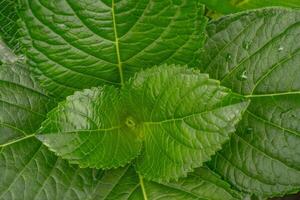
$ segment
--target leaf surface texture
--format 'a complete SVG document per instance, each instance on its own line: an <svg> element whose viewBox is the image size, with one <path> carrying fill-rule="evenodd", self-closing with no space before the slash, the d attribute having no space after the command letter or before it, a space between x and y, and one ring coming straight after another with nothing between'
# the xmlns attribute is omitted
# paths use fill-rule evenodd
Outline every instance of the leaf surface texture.
<svg viewBox="0 0 300 200"><path fill-rule="evenodd" d="M204 32L206 21L203 15L203 6L196 1L185 0L181 1L174 0L162 1L141 0L137 1L133 0L112 1L86 0L73 1L69 0L60 1L30 0L21 0L20 15L23 20L23 42L27 48L27 55L30 64L38 74L43 86L58 97L66 97L75 91L105 84L121 85L128 79L141 69L164 63L197 65L197 61L204 39Z"/></svg>
<svg viewBox="0 0 300 200"><path fill-rule="evenodd" d="M206 75L192 69L174 65L170 66L164 65L140 72L120 90L111 86L90 89L79 92L69 97L50 113L39 131L38 138L52 150L64 158L85 167L109 168L121 166L129 162L140 153L141 146L143 142L143 149L137 161L137 169L142 175L151 180L164 181L184 176L195 168L200 166L214 154L229 137L230 133L235 132L235 126L249 103L232 94L228 89L221 87L217 81L211 79Z"/></svg>
<svg viewBox="0 0 300 200"><path fill-rule="evenodd" d="M222 85L229 87L235 92L250 98L251 102L236 132L231 139L215 157L211 163L211 167L241 190L261 196L276 196L299 191L300 187L300 83L300 74L299 67L300 61L299 43L300 27L300 12L287 9L265 9L228 16L213 22L208 26L207 31L209 36L202 58L201 56L203 70L209 73L211 77L220 80Z"/></svg>

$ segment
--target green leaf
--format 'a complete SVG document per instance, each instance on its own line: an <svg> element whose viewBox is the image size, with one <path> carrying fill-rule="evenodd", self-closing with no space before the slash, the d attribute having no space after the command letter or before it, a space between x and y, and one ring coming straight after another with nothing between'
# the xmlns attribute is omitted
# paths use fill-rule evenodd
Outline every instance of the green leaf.
<svg viewBox="0 0 300 200"><path fill-rule="evenodd" d="M221 84L230 88L235 92L239 93L252 100L236 133L211 162L210 166L239 189L260 196L276 196L288 193L294 193L300 190L300 81L300 72L299 68L300 62L300 43L298 42L300 33L300 11L285 9L265 9L228 16L213 22L207 27L208 39L202 57L202 69L210 74L210 76L221 81Z"/></svg>
<svg viewBox="0 0 300 200"><path fill-rule="evenodd" d="M154 199L167 200L193 200L197 199L202 200L233 200L244 199L245 196L232 189L230 185L220 179L220 177L215 174L207 168L200 168L196 170L196 172L190 174L187 178L181 179L175 182L158 184L158 183L146 181L136 174L133 168L122 168L123 172L120 176L119 181L110 183L115 186L111 191L111 192L104 197L98 199L105 200L116 200L120 199L133 200L150 200Z"/></svg>
<svg viewBox="0 0 300 200"><path fill-rule="evenodd" d="M19 61L14 63L5 63L0 66L0 168L0 199L3 200L56 200L69 199L75 200L88 199L95 200L100 195L98 191L101 186L101 194L109 193L111 188L104 184L119 180L119 173L112 171L107 174L102 171L88 169L81 169L57 157L38 141L33 134L44 119L46 114L56 103L41 89L36 81L31 77L26 65ZM5 46L1 46L1 50L10 50ZM5 55L9 54L13 54L7 51Z"/></svg>
<svg viewBox="0 0 300 200"><path fill-rule="evenodd" d="M0 66L0 169L1 173L0 180L0 200L21 199L29 200L38 199L47 199L51 200L56 199L87 199L88 195L93 195L94 190L97 183L93 170L82 170L75 166L71 166L65 161L58 158L52 153L35 138L33 137L33 133L40 127L40 123L44 120L46 112L56 105L55 101L50 99L44 91L40 88L35 80L31 77L27 66L19 61L12 63L5 63ZM4 47L0 49L8 49Z"/></svg>
<svg viewBox="0 0 300 200"><path fill-rule="evenodd" d="M204 30L206 22L203 6L196 1L185 0L181 1L153 1L145 0L115 1L83 0L73 1L69 0L57 1L21 0L20 15L23 20L23 41L27 49L27 54L30 64L38 74L43 86L58 97L65 97L78 90L106 84L120 85L141 69L164 63L188 64L190 66L198 66L197 59L204 40Z"/></svg>
<svg viewBox="0 0 300 200"><path fill-rule="evenodd" d="M44 146L35 138L24 139L1 148L0 159L0 168L1 172L0 181L0 200L17 200L21 199L26 200L60 200L64 199L66 200L97 199L93 197L98 194L100 177L103 177L104 172L91 169L81 169L77 166L71 165L67 162L57 157Z"/></svg>
<svg viewBox="0 0 300 200"><path fill-rule="evenodd" d="M17 14L16 8L16 0L0 0L0 36L8 45L15 53L19 53L21 49L19 40L20 36L18 28L17 21L19 18Z"/></svg>
<svg viewBox="0 0 300 200"><path fill-rule="evenodd" d="M222 0L222 2L219 1L221 0L199 0L199 1L207 6L214 11L225 14L233 13L245 10L252 9L267 7L274 6L279 6L295 8L300 8L300 1L298 0Z"/></svg>
<svg viewBox="0 0 300 200"><path fill-rule="evenodd" d="M141 146L141 142L137 136L136 130L132 130L125 125L123 117L126 113L122 107L119 97L119 91L115 87L109 86L102 88L94 88L85 90L81 92L75 92L74 95L67 97L66 101L59 104L57 108L48 113L48 118L42 125L40 132L44 134L37 137L64 159L68 159L73 163L79 164L81 167L108 168L123 166L133 159L139 154Z"/></svg>
<svg viewBox="0 0 300 200"><path fill-rule="evenodd" d="M129 167L121 168L114 170L104 171L92 169L82 169L74 165L70 165L65 161L57 157L33 137L5 147L0 154L0 168L1 172L0 181L0 200L17 200L21 199L26 200L80 200L84 199L89 200L150 200L158 197L162 200L176 200L180 199L191 200L197 199L210 200L217 200L221 199L228 200L235 200L242 199L242 194L232 189L230 185L223 181L215 174L206 168L197 169L196 173L190 174L188 178L181 179L177 182L166 184L160 184L144 180L136 174L133 168Z"/></svg>
<svg viewBox="0 0 300 200"><path fill-rule="evenodd" d="M41 122L45 119L45 114L56 105L55 101L48 97L46 93L41 89L35 80L31 77L27 67L20 59L14 63L8 62L0 65L0 170L1 174L0 179L0 200L17 200L21 199L26 200L55 200L70 199L74 200L89 199L93 199L98 193L99 182L98 178L103 176L104 172L90 169L81 169L57 157L38 141L33 134L40 126ZM1 46L1 50L8 50L6 46ZM13 55L12 52L6 52ZM4 55L1 54L0 58Z"/></svg>
<svg viewBox="0 0 300 200"><path fill-rule="evenodd" d="M55 106L55 101L49 99L46 93L39 87L34 79L30 75L27 67L24 63L18 62L12 63L5 63L0 66L0 137L0 144L9 143L32 134L40 127L41 122L45 119L45 115L47 111Z"/></svg>
<svg viewBox="0 0 300 200"><path fill-rule="evenodd" d="M119 90L111 86L90 89L75 93L51 112L39 131L38 138L53 151L64 158L85 167L108 168L122 166L138 155L143 141L142 155L137 158L136 169L147 179L159 181L166 181L184 176L195 168L200 166L214 154L229 137L229 134L235 131L235 127L248 104L234 95L227 89L219 85L218 81L210 80L208 76L197 71L174 65L170 66L163 65L140 72L132 80Z"/></svg>

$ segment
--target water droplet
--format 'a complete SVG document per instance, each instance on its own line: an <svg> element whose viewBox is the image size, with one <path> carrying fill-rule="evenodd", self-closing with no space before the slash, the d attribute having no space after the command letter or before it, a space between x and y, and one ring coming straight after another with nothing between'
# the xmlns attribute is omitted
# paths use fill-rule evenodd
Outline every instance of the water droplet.
<svg viewBox="0 0 300 200"><path fill-rule="evenodd" d="M249 127L246 129L246 133L249 134L251 134L253 132L253 128Z"/></svg>
<svg viewBox="0 0 300 200"><path fill-rule="evenodd" d="M248 76L246 74L248 73L245 71L244 70L238 78L239 80L243 81L248 79Z"/></svg>
<svg viewBox="0 0 300 200"><path fill-rule="evenodd" d="M250 47L251 43L246 41L244 41L242 45L245 50L248 50Z"/></svg>
<svg viewBox="0 0 300 200"><path fill-rule="evenodd" d="M58 24L58 27L62 29L64 29L68 27L64 24Z"/></svg>
<svg viewBox="0 0 300 200"><path fill-rule="evenodd" d="M25 61L24 60L26 59L25 55L21 55L19 56L19 60Z"/></svg>
<svg viewBox="0 0 300 200"><path fill-rule="evenodd" d="M232 59L232 55L229 53L228 53L225 58L226 58L226 61L230 61Z"/></svg>
<svg viewBox="0 0 300 200"><path fill-rule="evenodd" d="M284 47L280 46L278 49L279 52L284 50Z"/></svg>

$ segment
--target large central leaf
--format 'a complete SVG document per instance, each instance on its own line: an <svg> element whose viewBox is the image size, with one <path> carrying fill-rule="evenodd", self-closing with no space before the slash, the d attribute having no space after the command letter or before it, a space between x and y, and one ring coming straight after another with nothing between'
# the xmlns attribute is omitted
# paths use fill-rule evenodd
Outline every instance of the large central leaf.
<svg viewBox="0 0 300 200"><path fill-rule="evenodd" d="M164 65L138 73L135 78L120 89L113 87L94 88L75 93L51 112L39 131L38 138L52 150L64 158L85 167L108 168L121 166L129 162L139 154L143 141L143 150L137 161L137 170L148 179L159 181L166 181L184 176L195 168L200 166L214 154L229 137L230 133L234 132L235 127L248 103L241 100L225 88L220 86L219 83L196 71L178 66L168 66Z"/></svg>
<svg viewBox="0 0 300 200"><path fill-rule="evenodd" d="M206 21L203 16L203 7L196 1L184 0L180 1L174 0L158 1L146 0L124 0L120 1L108 0L80 0L74 1L68 0L58 1L36 0L21 0L20 12L23 22L24 43L27 47L27 54L30 64L38 73L44 87L56 95L62 97L68 96L77 90L105 84L112 84L117 85L121 84L141 68L151 67L157 64L170 63L188 64L193 67L197 65L196 59L203 42L203 32Z"/></svg>

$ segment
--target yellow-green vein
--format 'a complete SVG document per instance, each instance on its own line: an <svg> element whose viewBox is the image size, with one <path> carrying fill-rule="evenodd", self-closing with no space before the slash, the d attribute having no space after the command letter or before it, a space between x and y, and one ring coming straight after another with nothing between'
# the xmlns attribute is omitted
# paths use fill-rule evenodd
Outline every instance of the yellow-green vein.
<svg viewBox="0 0 300 200"><path fill-rule="evenodd" d="M148 200L145 188L143 180L143 177L139 174L138 173L141 188L142 190L144 200Z"/></svg>
<svg viewBox="0 0 300 200"><path fill-rule="evenodd" d="M21 141L35 136L35 134L30 134L32 135L28 135L24 137L16 139L17 140L13 140L7 143L3 144L0 145L0 147L3 147L8 146Z"/></svg>
<svg viewBox="0 0 300 200"><path fill-rule="evenodd" d="M112 4L111 8L113 24L115 40L116 50L118 66L120 77L121 86L122 85L124 85L124 81L122 68L122 64L120 56L119 42L119 38L118 38L116 22L115 13L115 4L114 0L112 0Z"/></svg>
<svg viewBox="0 0 300 200"><path fill-rule="evenodd" d="M34 136L34 134L30 134L32 135L28 135L24 137L20 138L17 139L4 144L1 144L0 147L5 147L13 144L19 142L23 140L25 140Z"/></svg>

